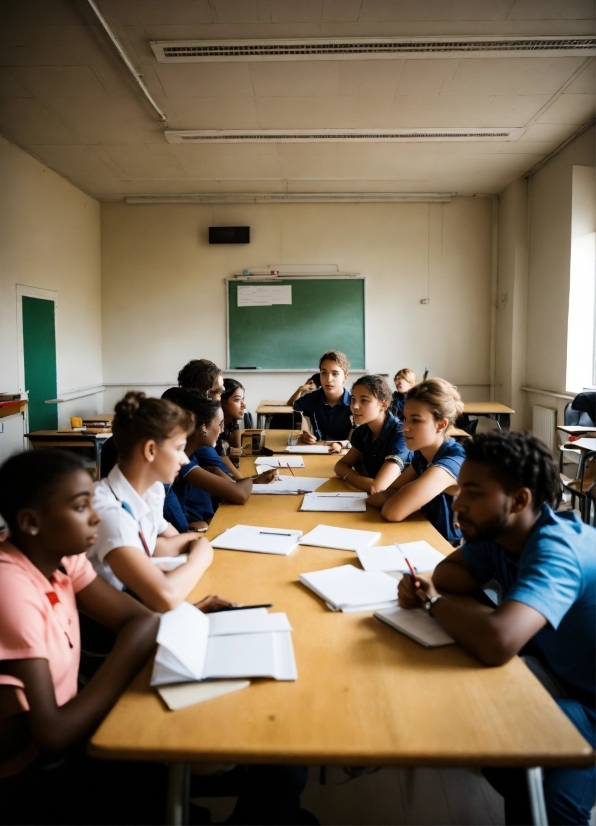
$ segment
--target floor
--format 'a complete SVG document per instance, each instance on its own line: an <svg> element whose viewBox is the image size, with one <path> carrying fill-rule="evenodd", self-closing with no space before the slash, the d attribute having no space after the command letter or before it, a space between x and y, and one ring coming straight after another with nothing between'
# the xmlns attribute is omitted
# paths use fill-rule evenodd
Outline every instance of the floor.
<svg viewBox="0 0 596 826"><path fill-rule="evenodd" d="M424 768L416 769L386 768L351 779L341 767L328 767L325 786L320 783L319 769L314 767L309 770L309 780L302 798L302 806L317 816L321 824L428 824L465 825L504 824L502 800L478 772L467 769L440 769ZM233 809L235 798L201 798L197 803L210 809L213 823L224 821Z"/></svg>

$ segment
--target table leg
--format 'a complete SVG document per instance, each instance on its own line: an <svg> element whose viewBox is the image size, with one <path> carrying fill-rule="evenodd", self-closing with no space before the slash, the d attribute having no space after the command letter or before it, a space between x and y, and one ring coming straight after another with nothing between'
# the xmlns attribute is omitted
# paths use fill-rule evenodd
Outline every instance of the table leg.
<svg viewBox="0 0 596 826"><path fill-rule="evenodd" d="M533 767L526 769L526 775L532 815L532 823L536 826L548 826L548 821L545 802L543 784L543 775L541 767Z"/></svg>
<svg viewBox="0 0 596 826"><path fill-rule="evenodd" d="M502 431L510 431L510 423L511 415L507 413L508 414L497 414L497 419L500 425Z"/></svg>
<svg viewBox="0 0 596 826"><path fill-rule="evenodd" d="M188 812L190 788L190 769L188 764L183 762L169 763L168 774L168 782L166 812L166 823L169 826L185 826L188 822Z"/></svg>

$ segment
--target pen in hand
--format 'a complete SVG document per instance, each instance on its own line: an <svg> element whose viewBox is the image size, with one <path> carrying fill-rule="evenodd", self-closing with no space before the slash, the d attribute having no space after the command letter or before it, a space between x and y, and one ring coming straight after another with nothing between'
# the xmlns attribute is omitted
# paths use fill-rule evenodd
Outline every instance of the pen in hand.
<svg viewBox="0 0 596 826"><path fill-rule="evenodd" d="M421 587L420 582L417 577L416 573L413 567L407 557L404 557L406 563L410 571L413 581L414 586L417 590Z"/></svg>

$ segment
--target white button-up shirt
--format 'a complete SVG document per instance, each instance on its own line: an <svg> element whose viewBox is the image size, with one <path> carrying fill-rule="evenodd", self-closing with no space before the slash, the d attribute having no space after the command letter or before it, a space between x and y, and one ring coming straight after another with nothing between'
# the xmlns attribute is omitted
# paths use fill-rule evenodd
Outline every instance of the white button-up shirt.
<svg viewBox="0 0 596 826"><path fill-rule="evenodd" d="M109 554L113 549L121 547L134 547L146 554L138 531L143 532L149 551L153 554L158 536L166 530L168 523L163 516L163 508L165 493L163 483L155 482L141 497L134 489L116 465L106 478L96 483L94 489L93 506L101 517L101 521L98 526L98 539L88 552L88 556L96 572L116 588L121 589L125 587L115 575L109 565ZM126 503L133 515L124 508L122 503Z"/></svg>

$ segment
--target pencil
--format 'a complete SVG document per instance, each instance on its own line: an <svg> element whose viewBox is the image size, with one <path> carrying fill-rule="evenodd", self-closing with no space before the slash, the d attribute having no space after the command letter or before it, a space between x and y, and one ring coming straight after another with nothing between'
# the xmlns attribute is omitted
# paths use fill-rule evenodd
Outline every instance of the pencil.
<svg viewBox="0 0 596 826"><path fill-rule="evenodd" d="M418 589L420 588L420 583L418 579L415 571L413 567L407 557L404 557L406 563L410 571L412 578L414 582L414 587Z"/></svg>
<svg viewBox="0 0 596 826"><path fill-rule="evenodd" d="M285 466L290 470L292 476L295 476L295 473L294 475L291 465L289 463Z"/></svg>

